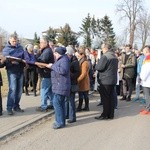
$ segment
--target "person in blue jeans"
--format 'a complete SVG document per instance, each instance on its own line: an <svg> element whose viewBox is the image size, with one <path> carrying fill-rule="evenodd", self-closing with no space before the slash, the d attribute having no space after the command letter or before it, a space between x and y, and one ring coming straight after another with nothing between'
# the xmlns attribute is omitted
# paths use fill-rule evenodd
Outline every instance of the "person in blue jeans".
<svg viewBox="0 0 150 150"><path fill-rule="evenodd" d="M136 82L136 86L135 93L136 91L135 98L133 98L133 101L140 101L141 103L145 103L145 101L144 97L142 98L140 98L140 94L141 82L140 75L143 62L145 60L145 56L143 54L141 55L137 58L137 73Z"/></svg>
<svg viewBox="0 0 150 150"><path fill-rule="evenodd" d="M70 94L70 85L71 87L70 78L70 61L68 57L65 53L66 53L66 48L64 47L57 47L54 53L56 60L54 64L51 63L46 66L51 69L51 73L52 87L52 91L54 94L53 98L53 102L55 114L55 121L53 125L53 129L57 129L65 127L66 123L65 122L65 100Z"/></svg>
<svg viewBox="0 0 150 150"><path fill-rule="evenodd" d="M18 42L18 38L15 34L11 34L8 42L4 48L2 52L2 54L8 58L5 62L7 73L8 80L9 86L8 94L7 99L7 109L8 115L12 115L14 114L13 110L17 112L23 112L25 111L20 108L20 101L22 93L23 81L23 70L25 66L24 60L23 62L22 59L24 59L24 52L23 48ZM14 57L14 59L11 58Z"/></svg>
<svg viewBox="0 0 150 150"><path fill-rule="evenodd" d="M70 72L71 84L71 88L69 97L67 97L65 105L66 111L66 119L70 119L66 122L71 123L76 122L76 113L75 98L75 93L78 92L79 89L77 79L79 77L80 73L80 69L79 62L76 56L74 56L74 51L72 47L71 46L67 46L66 48L67 52L66 53L68 56L70 60Z"/></svg>
<svg viewBox="0 0 150 150"><path fill-rule="evenodd" d="M51 70L48 68L44 67L44 68L39 65L38 64L38 62L47 64L52 63L54 63L54 56L52 50L49 46L48 44L48 40L44 37L40 39L40 51L36 56L37 62L34 63L38 66L40 67L38 69L41 79L41 90L40 94L41 98L41 106L36 108L36 111L45 112L49 109L53 109L53 95L52 91L51 76ZM48 107L48 101L50 101L50 105Z"/></svg>

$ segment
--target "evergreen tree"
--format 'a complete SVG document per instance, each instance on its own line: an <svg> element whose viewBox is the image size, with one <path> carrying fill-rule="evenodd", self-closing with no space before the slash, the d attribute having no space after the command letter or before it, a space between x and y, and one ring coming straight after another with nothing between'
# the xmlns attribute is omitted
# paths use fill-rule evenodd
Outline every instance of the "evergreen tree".
<svg viewBox="0 0 150 150"><path fill-rule="evenodd" d="M33 41L34 45L39 45L40 41L40 37L38 37L36 31L34 34L34 40L33 38L34 43Z"/></svg>
<svg viewBox="0 0 150 150"><path fill-rule="evenodd" d="M89 13L85 19L83 19L82 24L80 28L82 30L79 32L79 36L80 35L84 37L84 44L86 47L90 47L91 45L92 40L91 39L91 24L92 20L90 16L90 15Z"/></svg>
<svg viewBox="0 0 150 150"><path fill-rule="evenodd" d="M58 35L57 42L63 44L65 46L69 45L73 45L73 46L77 44L77 38L78 38L76 33L72 31L69 25L70 24L65 24L65 26L60 28L60 31Z"/></svg>
<svg viewBox="0 0 150 150"><path fill-rule="evenodd" d="M96 35L97 33L97 23L95 17L93 15L93 18L91 20L91 33L93 39Z"/></svg>
<svg viewBox="0 0 150 150"><path fill-rule="evenodd" d="M56 30L50 27L49 28L48 32L47 30L47 35L46 36L49 41L53 41L55 43L56 42L57 32Z"/></svg>
<svg viewBox="0 0 150 150"><path fill-rule="evenodd" d="M107 42L108 43L113 47L114 47L116 43L115 40L115 34L113 30L112 24L108 16L106 15L105 14L104 18L101 19L101 30L102 42Z"/></svg>

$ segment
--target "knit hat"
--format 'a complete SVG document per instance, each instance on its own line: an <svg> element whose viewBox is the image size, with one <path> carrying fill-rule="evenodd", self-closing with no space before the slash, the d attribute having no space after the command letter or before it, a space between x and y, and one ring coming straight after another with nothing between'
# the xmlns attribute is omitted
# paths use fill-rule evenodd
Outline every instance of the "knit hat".
<svg viewBox="0 0 150 150"><path fill-rule="evenodd" d="M64 47L56 47L55 52L59 53L60 55L64 55L66 52L66 48Z"/></svg>
<svg viewBox="0 0 150 150"><path fill-rule="evenodd" d="M74 50L71 46L67 46L66 49L66 51L67 49L66 54L73 55L74 54Z"/></svg>

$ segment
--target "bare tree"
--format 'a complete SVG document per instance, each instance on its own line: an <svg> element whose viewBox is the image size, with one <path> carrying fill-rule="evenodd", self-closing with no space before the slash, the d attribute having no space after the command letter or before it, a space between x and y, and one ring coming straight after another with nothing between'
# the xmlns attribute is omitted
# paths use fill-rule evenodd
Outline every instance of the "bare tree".
<svg viewBox="0 0 150 150"><path fill-rule="evenodd" d="M117 14L118 12L121 15L120 20L125 19L129 20L128 21L129 27L129 42L132 46L133 45L135 32L137 25L139 21L139 16L140 14L143 10L143 0L119 0L119 2L116 7Z"/></svg>
<svg viewBox="0 0 150 150"><path fill-rule="evenodd" d="M4 29L0 27L0 52L3 48L3 47L8 39L9 34L8 33L8 32L4 30Z"/></svg>
<svg viewBox="0 0 150 150"><path fill-rule="evenodd" d="M142 44L141 51L143 49L146 44L147 40L150 35L150 13L149 15L147 11L146 11L144 12L140 15L138 27L137 25L137 31L136 29L137 33L136 31L137 37L141 42Z"/></svg>
<svg viewBox="0 0 150 150"><path fill-rule="evenodd" d="M116 38L116 43L117 47L121 47L127 43L127 32L128 32L126 27L120 36L119 34Z"/></svg>
<svg viewBox="0 0 150 150"><path fill-rule="evenodd" d="M5 37L3 38L7 39L9 35L7 31L4 30L4 29L0 27L0 36Z"/></svg>

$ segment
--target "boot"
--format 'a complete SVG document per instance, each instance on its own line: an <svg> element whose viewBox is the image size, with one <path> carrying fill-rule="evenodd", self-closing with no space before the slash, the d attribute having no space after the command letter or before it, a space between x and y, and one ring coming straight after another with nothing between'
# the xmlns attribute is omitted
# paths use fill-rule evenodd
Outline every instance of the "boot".
<svg viewBox="0 0 150 150"><path fill-rule="evenodd" d="M85 111L89 111L89 98L88 98L86 99L85 100L85 107L81 110Z"/></svg>
<svg viewBox="0 0 150 150"><path fill-rule="evenodd" d="M28 97L29 95L28 88L25 88L25 93Z"/></svg>
<svg viewBox="0 0 150 150"><path fill-rule="evenodd" d="M34 96L37 96L36 91L36 89L32 90L34 91Z"/></svg>
<svg viewBox="0 0 150 150"><path fill-rule="evenodd" d="M131 101L131 96L128 96L126 100L126 101L130 102L128 101Z"/></svg>
<svg viewBox="0 0 150 150"><path fill-rule="evenodd" d="M82 111L82 109L83 99L80 99L79 97L79 104L76 110L76 112L78 112Z"/></svg>
<svg viewBox="0 0 150 150"><path fill-rule="evenodd" d="M124 96L119 100L126 100L126 96Z"/></svg>
<svg viewBox="0 0 150 150"><path fill-rule="evenodd" d="M0 117L2 114L3 109L2 108L2 104L0 104Z"/></svg>

